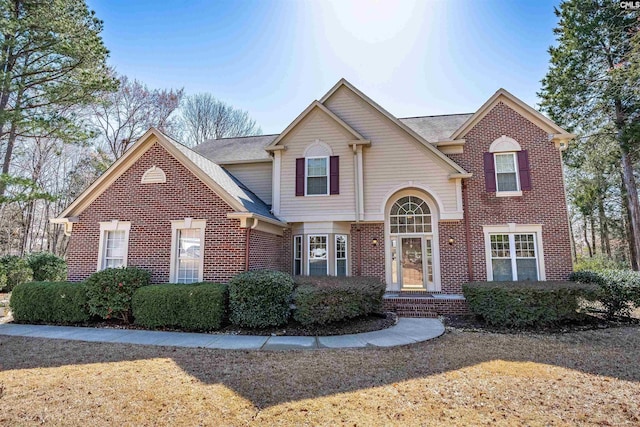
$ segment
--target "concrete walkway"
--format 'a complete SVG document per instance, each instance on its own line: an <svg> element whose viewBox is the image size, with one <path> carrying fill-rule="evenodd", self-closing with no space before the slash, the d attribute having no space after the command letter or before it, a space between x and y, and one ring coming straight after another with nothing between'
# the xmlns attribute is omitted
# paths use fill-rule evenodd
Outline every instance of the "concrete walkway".
<svg viewBox="0 0 640 427"><path fill-rule="evenodd" d="M357 334L313 337L301 336L258 336L192 333L96 328L64 326L30 325L9 323L0 325L0 335L18 336L98 342L137 344L184 347L199 347L219 349L256 350L278 350L332 348L390 347L417 343L437 337L444 333L444 326L439 320L423 318L400 318L396 325L383 330Z"/></svg>

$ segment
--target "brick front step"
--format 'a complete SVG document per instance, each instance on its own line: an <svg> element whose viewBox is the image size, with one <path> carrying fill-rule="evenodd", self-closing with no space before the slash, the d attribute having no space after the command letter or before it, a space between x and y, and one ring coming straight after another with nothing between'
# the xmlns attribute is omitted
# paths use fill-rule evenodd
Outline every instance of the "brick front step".
<svg viewBox="0 0 640 427"><path fill-rule="evenodd" d="M433 318L444 315L464 314L468 313L468 307L466 301L462 295L444 295L422 294L423 295L391 294L389 293L384 295L383 304L384 310L396 312L400 317L412 317Z"/></svg>

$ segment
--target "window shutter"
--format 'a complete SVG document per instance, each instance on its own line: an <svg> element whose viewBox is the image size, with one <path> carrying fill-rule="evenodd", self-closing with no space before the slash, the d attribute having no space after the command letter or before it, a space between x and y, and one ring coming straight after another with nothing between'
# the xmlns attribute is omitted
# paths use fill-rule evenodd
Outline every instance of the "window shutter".
<svg viewBox="0 0 640 427"><path fill-rule="evenodd" d="M296 189L295 196L304 196L304 190L305 184L304 186L305 176L305 158L296 158Z"/></svg>
<svg viewBox="0 0 640 427"><path fill-rule="evenodd" d="M330 195L339 194L339 156L330 156Z"/></svg>
<svg viewBox="0 0 640 427"><path fill-rule="evenodd" d="M496 184L495 169L494 158L493 153L485 152L484 155L484 165L485 187L487 192L496 192Z"/></svg>
<svg viewBox="0 0 640 427"><path fill-rule="evenodd" d="M519 174L520 180L520 190L532 190L531 181L528 154L528 150L524 150L517 152Z"/></svg>

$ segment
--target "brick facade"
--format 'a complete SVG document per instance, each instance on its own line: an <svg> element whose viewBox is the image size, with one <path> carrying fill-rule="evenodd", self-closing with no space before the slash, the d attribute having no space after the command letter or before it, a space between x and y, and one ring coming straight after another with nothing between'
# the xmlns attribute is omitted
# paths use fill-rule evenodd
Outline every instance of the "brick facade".
<svg viewBox="0 0 640 427"><path fill-rule="evenodd" d="M466 170L473 173L473 177L467 180L467 186L469 205L467 210L470 222L474 280L486 280L487 276L483 225L504 225L508 223L525 224L542 224L546 275L546 280L565 280L572 270L570 236L565 196L561 155L544 131L506 105L500 102L478 123L465 136L464 153L449 156ZM489 151L490 144L503 135L513 138L520 144L522 149L529 151L531 181L532 189L524 192L521 197L496 197L495 193L485 192L483 164L483 153ZM461 260L458 267L463 268L466 261Z"/></svg>
<svg viewBox="0 0 640 427"><path fill-rule="evenodd" d="M289 272L284 254L285 250L284 246L285 240L283 237L257 230L250 230L250 236L249 259L249 270L275 270Z"/></svg>
<svg viewBox="0 0 640 427"><path fill-rule="evenodd" d="M376 277L385 282L385 248L384 227L384 223L362 223L360 224L351 224L351 231L351 274L355 276L363 276ZM373 245L373 239L377 239L378 242L376 246Z"/></svg>
<svg viewBox="0 0 640 427"><path fill-rule="evenodd" d="M224 282L245 269L246 230L240 228L238 219L228 219L226 214L234 211L224 201L156 143L87 208L80 214L78 222L74 224L67 252L69 280L78 281L85 279L97 270L100 232L99 222L118 220L131 222L128 251L128 265L140 267L151 271L153 283L169 283L171 241L172 235L171 220L179 220L188 217L207 220L204 247L204 280ZM166 175L166 184L140 184L143 173L154 165L163 169Z"/></svg>

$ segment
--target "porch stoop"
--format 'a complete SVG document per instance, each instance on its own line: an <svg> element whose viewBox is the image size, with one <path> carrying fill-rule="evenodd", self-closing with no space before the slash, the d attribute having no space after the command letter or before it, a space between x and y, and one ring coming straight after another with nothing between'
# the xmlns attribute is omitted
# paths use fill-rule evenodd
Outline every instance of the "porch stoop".
<svg viewBox="0 0 640 427"><path fill-rule="evenodd" d="M427 292L386 292L383 298L383 310L396 312L398 316L404 317L425 318L436 318L443 315L468 314L468 307L465 299L463 295L455 294L435 294Z"/></svg>

